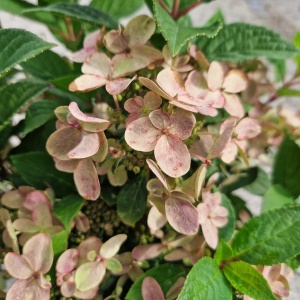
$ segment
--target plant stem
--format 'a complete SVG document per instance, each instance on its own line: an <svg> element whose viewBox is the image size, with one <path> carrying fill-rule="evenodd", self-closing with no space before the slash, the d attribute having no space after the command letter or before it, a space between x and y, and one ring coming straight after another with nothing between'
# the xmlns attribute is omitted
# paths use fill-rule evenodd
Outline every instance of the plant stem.
<svg viewBox="0 0 300 300"><path fill-rule="evenodd" d="M162 0L157 0L160 6L169 14L170 14L170 13L168 9L165 4L164 4Z"/></svg>
<svg viewBox="0 0 300 300"><path fill-rule="evenodd" d="M174 20L177 18L179 8L180 4L180 0L174 0L172 10L172 16Z"/></svg>
<svg viewBox="0 0 300 300"><path fill-rule="evenodd" d="M175 21L179 19L181 17L185 15L190 11L201 4L202 2L203 1L199 0L195 2L194 3L187 7L177 14L176 19L174 16L174 19Z"/></svg>

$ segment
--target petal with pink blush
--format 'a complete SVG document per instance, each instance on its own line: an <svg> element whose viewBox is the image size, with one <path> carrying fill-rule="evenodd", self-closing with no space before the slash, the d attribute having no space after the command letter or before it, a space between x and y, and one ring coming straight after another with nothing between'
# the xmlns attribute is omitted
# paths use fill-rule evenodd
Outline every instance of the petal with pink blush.
<svg viewBox="0 0 300 300"><path fill-rule="evenodd" d="M204 203L200 203L200 205L199 203L197 207L198 215L198 220L200 225L201 223L201 225L205 223L206 221L207 223L209 211L208 206Z"/></svg>
<svg viewBox="0 0 300 300"><path fill-rule="evenodd" d="M52 241L50 235L42 233L38 233L27 241L23 248L23 256L29 260L35 271L38 271L44 274L48 272L52 266L54 254L53 255Z"/></svg>
<svg viewBox="0 0 300 300"><path fill-rule="evenodd" d="M15 299L22 300L32 299L35 300L32 298L28 298L26 299L26 295L27 296L25 292L27 287L28 282L29 281L25 279L23 280L18 280L15 282L13 284L9 289L6 295L6 300L17 300ZM44 299L46 300L50 299L48 298L49 299Z"/></svg>
<svg viewBox="0 0 300 300"><path fill-rule="evenodd" d="M123 52L128 48L128 42L124 36L124 35L121 30L111 30L104 36L104 40L103 40L106 47L109 51L115 54Z"/></svg>
<svg viewBox="0 0 300 300"><path fill-rule="evenodd" d="M167 219L171 226L178 232L187 235L193 235L197 233L199 225L198 220L198 212L196 208L188 201L180 198L170 197L166 200L165 206L166 208L166 213Z"/></svg>
<svg viewBox="0 0 300 300"><path fill-rule="evenodd" d="M73 55L69 58L74 62L79 63L83 63L89 55L90 55L96 52L96 51L95 47L91 48L82 49L78 51L73 53Z"/></svg>
<svg viewBox="0 0 300 300"><path fill-rule="evenodd" d="M218 242L218 231L216 226L214 226L208 219L208 221L202 224L202 232L207 243L212 249L216 249Z"/></svg>
<svg viewBox="0 0 300 300"><path fill-rule="evenodd" d="M265 266L262 273L265 278L266 278L268 282L272 282L277 280L279 278L281 269L281 264L276 264L278 265L269 266Z"/></svg>
<svg viewBox="0 0 300 300"><path fill-rule="evenodd" d="M10 275L15 278L23 279L27 279L31 277L35 271L31 269L30 263L27 259L23 257L18 254L11 252L10 252L5 255L4 262L5 268Z"/></svg>
<svg viewBox="0 0 300 300"><path fill-rule="evenodd" d="M205 107L196 107L198 113L202 114L202 115L214 117L217 116L218 112L215 108L211 107L207 107L209 106Z"/></svg>
<svg viewBox="0 0 300 300"><path fill-rule="evenodd" d="M174 100L176 101L170 101L170 105L171 104L177 107L184 109L184 110L197 113L198 111L198 107L191 105L186 104L182 102L178 101Z"/></svg>
<svg viewBox="0 0 300 300"><path fill-rule="evenodd" d="M61 171L69 173L73 173L79 162L79 160L71 159L73 160L61 160L54 158L55 165L56 169L60 170Z"/></svg>
<svg viewBox="0 0 300 300"><path fill-rule="evenodd" d="M289 295L289 291L285 285L281 282L279 281L275 281L270 284L272 290L274 294L280 297L288 297Z"/></svg>
<svg viewBox="0 0 300 300"><path fill-rule="evenodd" d="M152 230L155 231L161 228L165 225L167 221L166 217L162 214L160 212L154 205L150 210L148 215L147 222L148 227Z"/></svg>
<svg viewBox="0 0 300 300"><path fill-rule="evenodd" d="M35 224L32 220L23 218L19 219L18 219L13 222L13 225L16 230L22 232L34 233L39 232L39 226Z"/></svg>
<svg viewBox="0 0 300 300"><path fill-rule="evenodd" d="M90 237L81 242L80 245L78 247L79 255L81 259L87 259L87 256L90 251L94 251L97 253L99 253L102 243L100 239L96 237Z"/></svg>
<svg viewBox="0 0 300 300"><path fill-rule="evenodd" d="M146 277L143 281L142 286L142 294L143 300L164 300L165 298L162 290L160 286L156 280L154 278L150 277Z"/></svg>
<svg viewBox="0 0 300 300"><path fill-rule="evenodd" d="M180 248L172 251L166 255L164 256L164 260L169 261L176 261L184 259L184 258L188 257L189 253L190 252L184 249Z"/></svg>
<svg viewBox="0 0 300 300"><path fill-rule="evenodd" d="M53 225L52 219L52 215L50 209L46 204L42 203L37 203L35 208L33 209L32 214L32 221L36 224L42 229L44 229L48 227Z"/></svg>
<svg viewBox="0 0 300 300"><path fill-rule="evenodd" d="M208 91L204 99L205 101L209 101L213 103L213 107L217 108L221 108L223 107L225 103L225 99L222 92L219 90L215 90L217 91Z"/></svg>
<svg viewBox="0 0 300 300"><path fill-rule="evenodd" d="M125 139L129 146L136 150L141 151L148 152L154 150L155 144L156 146L157 141L161 135L161 131L154 127L152 123L148 117L144 117L130 123L127 128L125 132Z"/></svg>
<svg viewBox="0 0 300 300"><path fill-rule="evenodd" d="M90 157L97 153L99 149L100 145L99 139L97 133L82 131L81 134L81 142L66 155L71 159L78 159Z"/></svg>
<svg viewBox="0 0 300 300"><path fill-rule="evenodd" d="M224 227L228 222L227 218L218 216L216 217L212 217L211 220L212 224L218 228Z"/></svg>
<svg viewBox="0 0 300 300"><path fill-rule="evenodd" d="M72 281L65 281L67 282L63 282L63 284L62 284L60 289L61 293L64 297L72 297L76 290L76 283Z"/></svg>
<svg viewBox="0 0 300 300"><path fill-rule="evenodd" d="M238 153L238 148L235 143L234 140L230 140L226 146L223 150L221 155L221 159L226 163L228 164L234 161L234 160Z"/></svg>
<svg viewBox="0 0 300 300"><path fill-rule="evenodd" d="M100 144L99 150L91 157L93 161L97 162L101 162L104 161L107 155L108 151L108 142L104 132L102 131L98 131L100 132L97 132Z"/></svg>
<svg viewBox="0 0 300 300"><path fill-rule="evenodd" d="M107 259L113 257L119 250L121 246L125 241L127 239L127 235L125 234L119 234L115 236L114 236L108 240L101 246L100 253L101 256Z"/></svg>
<svg viewBox="0 0 300 300"><path fill-rule="evenodd" d="M225 98L225 102L224 109L232 116L233 116L241 118L245 115L244 109L239 97L235 94L233 94L223 93L223 94Z"/></svg>
<svg viewBox="0 0 300 300"><path fill-rule="evenodd" d="M77 289L74 294L73 296L79 299L94 299L99 289L99 288L97 285L96 287L91 289L84 292L80 291Z"/></svg>
<svg viewBox="0 0 300 300"><path fill-rule="evenodd" d="M20 191L9 191L5 193L4 194L1 199L1 203L6 206L13 209L17 209L21 207L22 206L23 198L19 192Z"/></svg>
<svg viewBox="0 0 300 300"><path fill-rule="evenodd" d="M169 128L169 132L173 134L182 140L184 140L191 136L193 130L195 126L196 122L195 116L191 113L184 110L178 109L177 111L170 116L171 122L171 127Z"/></svg>
<svg viewBox="0 0 300 300"><path fill-rule="evenodd" d="M91 91L103 86L108 82L107 79L100 76L94 75L81 75L72 82L71 82L69 86L69 90L72 92L86 92Z"/></svg>
<svg viewBox="0 0 300 300"><path fill-rule="evenodd" d="M195 154L199 157L202 157L204 160L209 152L209 151L212 147L214 143L212 136L204 133L200 135L200 140L193 144L190 148L190 152L192 155Z"/></svg>
<svg viewBox="0 0 300 300"><path fill-rule="evenodd" d="M114 95L122 93L130 84L135 78L134 76L132 79L128 78L120 78L114 79L110 81L106 84L106 89L109 94Z"/></svg>
<svg viewBox="0 0 300 300"><path fill-rule="evenodd" d="M210 65L208 72L207 79L208 86L210 90L215 91L221 88L225 77L226 72L227 74L228 69L227 65L224 63L213 61Z"/></svg>
<svg viewBox="0 0 300 300"><path fill-rule="evenodd" d="M206 81L204 77L200 72L196 71L191 71L193 72L190 72L185 82L185 88L188 94L193 97L198 98L204 99L208 91L207 89L207 85Z"/></svg>
<svg viewBox="0 0 300 300"><path fill-rule="evenodd" d="M61 255L60 256L56 264L56 271L64 275L65 274L69 273L75 269L78 263L79 257L79 251L76 249L68 249Z"/></svg>
<svg viewBox="0 0 300 300"><path fill-rule="evenodd" d="M171 123L170 116L165 113L161 110L154 110L156 111L152 111L149 115L149 118L151 122L156 128L161 130L165 129L171 125Z"/></svg>
<svg viewBox="0 0 300 300"><path fill-rule="evenodd" d="M153 92L148 92L144 97L144 107L145 107L150 110L153 110L157 108L162 104L162 100L160 96Z"/></svg>
<svg viewBox="0 0 300 300"><path fill-rule="evenodd" d="M189 170L191 161L189 152L187 148L179 138L163 135L158 140L154 150L154 154L157 162L161 169L168 175L175 178L185 175Z"/></svg>
<svg viewBox="0 0 300 300"><path fill-rule="evenodd" d="M124 104L124 108L127 112L131 113L139 111L144 105L144 99L142 97L138 96L136 96L136 97L128 99Z"/></svg>
<svg viewBox="0 0 300 300"><path fill-rule="evenodd" d="M163 90L156 84L151 80L147 78L143 77L139 77L139 81L146 87L154 92L163 98L170 100L172 100L172 97L171 97Z"/></svg>
<svg viewBox="0 0 300 300"><path fill-rule="evenodd" d="M143 260L147 260L152 259L160 255L162 252L166 247L163 245L159 243L156 244L140 245L139 245L134 248L132 252L132 257L137 260L139 261Z"/></svg>
<svg viewBox="0 0 300 300"><path fill-rule="evenodd" d="M78 144L80 142L81 136L80 130L77 129L73 127L66 127L58 130L51 134L47 141L46 146L46 148L49 154L54 157L60 160L68 160L71 159L67 156L68 152L75 148Z"/></svg>
<svg viewBox="0 0 300 300"><path fill-rule="evenodd" d="M234 132L238 135L237 138L237 139L242 140L253 138L259 134L260 134L261 130L261 126L259 124L257 120L247 117L245 118L244 118L239 122L235 128Z"/></svg>
<svg viewBox="0 0 300 300"><path fill-rule="evenodd" d="M223 82L222 88L223 88L225 92L232 93L238 93L246 89L248 84L248 78L246 74L240 70L234 69L236 70L230 70L226 75Z"/></svg>
<svg viewBox="0 0 300 300"><path fill-rule="evenodd" d="M157 82L160 87L169 95L173 98L178 94L180 94L184 92L184 88L182 79L181 78L179 73L170 69L171 68L167 68L163 70L158 73L157 78Z"/></svg>
<svg viewBox="0 0 300 300"><path fill-rule="evenodd" d="M88 58L82 66L82 71L84 74L91 75L95 75L103 78L107 78L112 71L112 68L110 59L103 53L96 53L92 55L88 57Z"/></svg>

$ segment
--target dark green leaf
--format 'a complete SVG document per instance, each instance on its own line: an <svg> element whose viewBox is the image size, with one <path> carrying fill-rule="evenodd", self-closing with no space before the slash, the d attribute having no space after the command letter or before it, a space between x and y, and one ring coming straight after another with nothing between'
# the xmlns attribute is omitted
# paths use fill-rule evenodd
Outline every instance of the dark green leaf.
<svg viewBox="0 0 300 300"><path fill-rule="evenodd" d="M220 238L225 240L226 241L230 240L234 232L236 223L235 212L230 201L226 196L227 195L222 194L222 206L223 206L227 209L229 213L227 217L228 221L228 222L224 227L220 228L219 229L219 236Z"/></svg>
<svg viewBox="0 0 300 300"><path fill-rule="evenodd" d="M262 211L264 212L272 209L279 208L285 205L292 204L294 199L293 198L290 193L279 184L278 184L271 186L266 192L263 198L262 207Z"/></svg>
<svg viewBox="0 0 300 300"><path fill-rule="evenodd" d="M258 167L257 166L256 171L257 171L255 180L249 184L243 187L245 189L249 192L256 195L263 195L266 191L271 185L271 181L270 181L269 177L265 171Z"/></svg>
<svg viewBox="0 0 300 300"><path fill-rule="evenodd" d="M289 259L300 253L300 239L296 233L299 231L300 221L300 205L289 205L281 208L268 211L258 216L253 218L245 224L235 236L232 242L232 246L235 256L242 260L254 265L271 265L284 262Z"/></svg>
<svg viewBox="0 0 300 300"><path fill-rule="evenodd" d="M91 6L105 13L106 13L114 19L118 21L121 17L125 17L131 15L137 10L144 4L144 0L112 0L114 1L108 0L91 0L93 1L90 3L90 7Z"/></svg>
<svg viewBox="0 0 300 300"><path fill-rule="evenodd" d="M191 39L198 36L205 36L209 38L216 36L222 27L222 23L218 21L218 22L210 26L199 28L187 27L183 27L179 26L165 10L159 5L157 1L154 1L154 17L165 39L168 43L171 52L174 57L186 43Z"/></svg>
<svg viewBox="0 0 300 300"><path fill-rule="evenodd" d="M54 109L62 105L66 105L67 103L63 101L51 101L45 100L43 101L39 101L32 104L26 112L25 127L22 134L26 134L43 125L51 118L55 118Z"/></svg>
<svg viewBox="0 0 300 300"><path fill-rule="evenodd" d="M100 11L95 8L87 6L82 6L75 3L66 3L60 2L62 3L56 3L52 5L45 7L41 7L34 9L27 10L24 12L34 12L36 11L53 13L65 17L69 17L79 21L90 23L95 25L102 26L104 22L108 27L114 28L118 28L118 24L108 15Z"/></svg>
<svg viewBox="0 0 300 300"><path fill-rule="evenodd" d="M223 273L221 272L217 263L213 258L206 257L199 260L193 267L189 273L186 280L183 288L177 299L180 300L189 300L193 299L202 300L214 299L231 300L232 298L232 290Z"/></svg>
<svg viewBox="0 0 300 300"><path fill-rule="evenodd" d="M229 259L233 256L233 252L231 246L228 244L222 239L221 239L218 245L218 247L214 256L214 258L219 265L221 263L219 262L225 261Z"/></svg>
<svg viewBox="0 0 300 300"><path fill-rule="evenodd" d="M300 195L300 186L299 182L300 174L300 148L290 136L287 135L279 148L275 158L273 174L273 184L281 184L283 188L285 188L289 192L296 198Z"/></svg>
<svg viewBox="0 0 300 300"><path fill-rule="evenodd" d="M232 61L239 62L260 57L264 57L276 59L285 59L300 54L300 50L293 45L281 38L280 35L270 30L263 27L242 23L232 23L234 24L225 25L223 29L219 32L218 37L210 40L203 38L204 41L199 40L203 47L202 49L210 61Z"/></svg>
<svg viewBox="0 0 300 300"><path fill-rule="evenodd" d="M127 183L121 190L118 196L117 203L117 212L119 216L125 224L133 226L143 215L146 208L147 197L146 180L144 176L140 175L135 178Z"/></svg>
<svg viewBox="0 0 300 300"><path fill-rule="evenodd" d="M13 164L17 171L27 183L29 185L34 187L38 189L44 189L48 187L52 187L58 197L64 196L76 191L71 174L61 172L56 169L53 160L47 153L39 152L30 152L24 154L12 155L11 158Z"/></svg>
<svg viewBox="0 0 300 300"><path fill-rule="evenodd" d="M21 64L21 65L26 72L38 78L42 79L47 80L64 76L71 74L72 70L66 60L54 52L49 50L28 61Z"/></svg>
<svg viewBox="0 0 300 300"><path fill-rule="evenodd" d="M240 261L238 262L233 262L228 265L226 265L224 269L224 273L226 277L230 282L232 286L244 294L249 296L257 300L275 300L277 299L272 292L266 280L259 271L250 265L244 262Z"/></svg>
<svg viewBox="0 0 300 300"><path fill-rule="evenodd" d="M133 284L130 289L125 298L127 300L143 300L141 289L142 283L145 277L151 276L158 282L162 289L165 294L176 281L179 277L185 277L185 270L178 265L172 264L163 264L149 270L139 277Z"/></svg>
<svg viewBox="0 0 300 300"><path fill-rule="evenodd" d="M60 201L55 203L53 211L55 216L62 222L67 232L70 232L71 228L71 224L73 220L82 208L83 204L84 203L82 198L78 195L68 195L60 200Z"/></svg>
<svg viewBox="0 0 300 300"><path fill-rule="evenodd" d="M49 43L44 41L40 38L30 32L20 29L0 29L0 77L4 76L16 65L28 60L45 51L55 46L55 44Z"/></svg>
<svg viewBox="0 0 300 300"><path fill-rule="evenodd" d="M300 255L298 255L286 261L285 264L286 264L291 268L294 270L297 270L300 266Z"/></svg>
<svg viewBox="0 0 300 300"><path fill-rule="evenodd" d="M1 98L0 99L0 131L6 126L8 125L13 115L19 111L28 101L37 96L43 92L47 89L47 85L45 83L33 81L28 79L26 80L22 80L10 85L5 86L0 89Z"/></svg>

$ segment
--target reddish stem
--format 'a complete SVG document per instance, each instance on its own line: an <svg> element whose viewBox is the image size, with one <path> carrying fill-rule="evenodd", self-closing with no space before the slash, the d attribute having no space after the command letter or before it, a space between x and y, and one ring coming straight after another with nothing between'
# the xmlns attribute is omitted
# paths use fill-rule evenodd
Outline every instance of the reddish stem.
<svg viewBox="0 0 300 300"><path fill-rule="evenodd" d="M157 0L160 6L169 14L170 14L170 13L168 9L165 4L164 4L162 0Z"/></svg>
<svg viewBox="0 0 300 300"><path fill-rule="evenodd" d="M177 17L180 4L180 0L174 0L172 10L172 16L175 21Z"/></svg>
<svg viewBox="0 0 300 300"><path fill-rule="evenodd" d="M186 8L182 10L182 11L178 13L176 17L174 17L175 22L177 20L181 17L185 15L190 11L201 4L202 1L200 0L198 1L197 1L192 4Z"/></svg>

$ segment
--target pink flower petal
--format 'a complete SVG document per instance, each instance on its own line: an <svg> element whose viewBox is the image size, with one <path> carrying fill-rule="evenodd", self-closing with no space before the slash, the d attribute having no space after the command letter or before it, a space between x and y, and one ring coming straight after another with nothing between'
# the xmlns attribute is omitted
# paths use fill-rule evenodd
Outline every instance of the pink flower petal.
<svg viewBox="0 0 300 300"><path fill-rule="evenodd" d="M190 148L190 152L192 155L196 154L198 159L199 157L203 158L200 160L205 160L205 159L207 156L214 143L212 136L208 134L207 135L203 134L200 135L200 140L193 144Z"/></svg>
<svg viewBox="0 0 300 300"><path fill-rule="evenodd" d="M184 140L191 136L193 128L194 128L196 123L196 119L194 115L191 113L181 109L178 109L177 111L170 116L171 122L171 127L169 128L169 132L173 134L182 140Z"/></svg>
<svg viewBox="0 0 300 300"><path fill-rule="evenodd" d="M207 243L212 249L216 249L218 242L218 232L217 227L215 227L208 219L207 222L203 223L202 226L202 231L205 239Z"/></svg>
<svg viewBox="0 0 300 300"><path fill-rule="evenodd" d="M132 254L133 258L139 261L144 260L152 259L160 255L165 248L165 246L159 243L156 244L142 245L137 246L133 249Z"/></svg>
<svg viewBox="0 0 300 300"><path fill-rule="evenodd" d="M162 214L160 212L154 205L150 210L148 215L147 222L148 228L154 231L155 231L161 228L165 225L167 221L166 217Z"/></svg>
<svg viewBox="0 0 300 300"><path fill-rule="evenodd" d="M100 253L101 256L107 259L113 257L119 250L121 246L125 241L127 239L127 235L125 234L119 234L115 236L114 236L107 241L101 246Z"/></svg>
<svg viewBox="0 0 300 300"><path fill-rule="evenodd" d="M79 299L94 299L98 291L99 287L97 285L96 287L91 289L84 292L80 291L77 289L73 296Z"/></svg>
<svg viewBox="0 0 300 300"><path fill-rule="evenodd" d="M165 298L162 290L160 286L154 278L150 277L146 277L143 281L142 286L142 294L143 300L164 300Z"/></svg>
<svg viewBox="0 0 300 300"><path fill-rule="evenodd" d="M125 139L129 146L136 150L140 151L147 152L154 150L155 144L156 146L157 141L161 135L160 130L154 127L152 123L148 117L144 117L130 123L127 128L125 132Z"/></svg>
<svg viewBox="0 0 300 300"><path fill-rule="evenodd" d="M110 74L111 74L112 70L111 62L107 55L103 53L98 53L98 52L88 57L82 67L82 72L85 74L90 75L94 75L107 79Z"/></svg>
<svg viewBox="0 0 300 300"><path fill-rule="evenodd" d="M199 225L198 220L198 214L197 210L189 201L179 198L173 197L169 197L166 201L165 205L166 209L166 214L168 221L173 228L178 232L187 235L193 235L197 233Z"/></svg>
<svg viewBox="0 0 300 300"><path fill-rule="evenodd" d="M128 42L126 38L125 38L123 33L120 29L118 30L112 30L107 33L104 37L104 41L103 39L106 48L111 52L115 54L123 52L128 48Z"/></svg>
<svg viewBox="0 0 300 300"><path fill-rule="evenodd" d="M81 76L77 78L72 82L71 82L69 86L69 90L72 92L86 92L91 91L103 86L107 83L107 79L100 76L94 75L81 75Z"/></svg>
<svg viewBox="0 0 300 300"><path fill-rule="evenodd" d="M230 70L226 75L223 82L222 88L223 88L225 92L232 93L238 93L246 89L248 84L248 79L246 74L240 70Z"/></svg>
<svg viewBox="0 0 300 300"><path fill-rule="evenodd" d="M83 264L76 270L75 274L75 278L76 286L78 290L84 292L89 290L99 285L105 276L106 270L105 266L103 262L88 262Z"/></svg>
<svg viewBox="0 0 300 300"><path fill-rule="evenodd" d="M206 203L202 203L198 204L197 208L198 214L198 219L200 225L201 223L201 225L205 223L206 221L207 223L209 213L209 209Z"/></svg>
<svg viewBox="0 0 300 300"><path fill-rule="evenodd" d="M144 107L151 111L158 108L162 103L162 100L160 96L153 92L148 92L144 97Z"/></svg>
<svg viewBox="0 0 300 300"><path fill-rule="evenodd" d="M48 272L52 266L54 254L53 255L52 241L50 235L43 233L39 233L34 236L27 241L23 248L23 256L29 260L33 267L35 271L38 271L44 274Z"/></svg>
<svg viewBox="0 0 300 300"><path fill-rule="evenodd" d="M189 253L187 250L180 248L172 251L166 255L164 256L164 260L169 261L176 261L181 260L187 257L188 257Z"/></svg>
<svg viewBox="0 0 300 300"><path fill-rule="evenodd" d="M108 81L106 85L106 89L109 94L114 95L122 93L130 84L135 78L134 76L132 79L128 78L118 78Z"/></svg>
<svg viewBox="0 0 300 300"><path fill-rule="evenodd" d="M228 69L227 65L224 63L213 61L210 65L208 72L207 80L209 89L213 91L215 91L221 88L223 83L224 77L225 79L225 74L227 73Z"/></svg>
<svg viewBox="0 0 300 300"><path fill-rule="evenodd" d="M154 161L150 159L146 159L146 161L148 165L151 170L156 176L163 185L169 192L170 190L170 189L166 179L164 175L161 171L157 165ZM156 192L151 189L151 192L155 193ZM162 191L163 193L163 190Z"/></svg>
<svg viewBox="0 0 300 300"><path fill-rule="evenodd" d="M63 284L62 284L60 289L61 293L64 297L68 297L68 298L73 296L76 290L76 283L72 281L65 281L67 282L63 282Z"/></svg>
<svg viewBox="0 0 300 300"><path fill-rule="evenodd" d="M235 140L230 140L227 144L225 148L223 149L222 153L221 158L225 163L229 164L234 161L238 153L238 149L234 141Z"/></svg>
<svg viewBox="0 0 300 300"><path fill-rule="evenodd" d="M97 253L99 253L102 243L100 239L96 237L93 236L86 239L82 242L80 244L78 247L79 255L81 259L87 259L87 256L90 251L94 251Z"/></svg>
<svg viewBox="0 0 300 300"><path fill-rule="evenodd" d="M15 282L13 284L9 289L6 295L6 300L17 300L15 299L22 300L26 300L26 293L25 293L28 281L26 279L24 280L18 280ZM48 300L50 298L46 299Z"/></svg>
<svg viewBox="0 0 300 300"><path fill-rule="evenodd" d="M78 159L90 157L97 153L99 149L100 145L99 139L97 133L82 131L81 134L81 142L66 155L71 159Z"/></svg>
<svg viewBox="0 0 300 300"><path fill-rule="evenodd" d="M219 90L215 90L217 91L209 91L206 95L204 99L205 101L209 101L213 103L213 107L217 108L221 108L223 107L225 103L225 99L222 92Z"/></svg>
<svg viewBox="0 0 300 300"><path fill-rule="evenodd" d="M245 118L244 118L239 122L235 128L234 132L238 135L237 138L237 139L242 140L253 138L259 134L260 134L261 130L261 126L259 124L257 120L247 117Z"/></svg>
<svg viewBox="0 0 300 300"><path fill-rule="evenodd" d="M19 219L18 219L13 222L13 225L16 230L22 232L34 233L39 232L39 226L37 225L31 220L23 218Z"/></svg>
<svg viewBox="0 0 300 300"><path fill-rule="evenodd" d="M171 121L169 115L165 114L162 110L154 110L156 111L152 111L149 115L149 118L151 122L157 129L161 129L161 130L165 129L171 125Z"/></svg>
<svg viewBox="0 0 300 300"><path fill-rule="evenodd" d="M271 285L270 284L272 290L274 294L280 297L288 297L289 295L289 291L287 287L281 282L279 281L274 281L276 282L272 282Z"/></svg>
<svg viewBox="0 0 300 300"><path fill-rule="evenodd" d="M87 216L81 212L79 212L79 214L75 217L74 222L75 220L75 226L77 230L84 233L88 231L90 228L90 224L89 220Z"/></svg>
<svg viewBox="0 0 300 300"><path fill-rule="evenodd" d="M185 88L189 95L195 98L199 98L204 99L208 91L207 88L207 84L205 79L202 74L198 71L193 70L195 71L190 72L185 82Z"/></svg>
<svg viewBox="0 0 300 300"><path fill-rule="evenodd" d="M1 203L6 206L13 209L17 209L21 207L22 206L23 198L19 192L20 191L14 190L16 191L9 191L5 193L4 194L1 199Z"/></svg>
<svg viewBox="0 0 300 300"><path fill-rule="evenodd" d="M190 167L190 156L189 152L187 148L179 138L163 135L158 140L154 150L154 154L157 162L161 169L168 175L172 177L179 177L185 174L189 171Z"/></svg>
<svg viewBox="0 0 300 300"><path fill-rule="evenodd" d="M162 89L156 84L151 80L145 77L139 77L139 81L146 87L157 94L163 98L170 100L173 100L171 96L170 96Z"/></svg>
<svg viewBox="0 0 300 300"><path fill-rule="evenodd" d="M105 159L108 152L108 142L104 132L102 131L98 131L100 132L97 132L100 144L100 145L99 149L96 154L95 154L91 157L93 161L97 162L101 162Z"/></svg>
<svg viewBox="0 0 300 300"><path fill-rule="evenodd" d="M219 216L211 218L211 220L212 224L218 228L224 227L228 222L228 219L226 217L222 217Z"/></svg>
<svg viewBox="0 0 300 300"><path fill-rule="evenodd" d="M72 116L76 118L83 129L89 132L96 132L103 131L109 127L110 126L110 122L106 120L98 118L88 116L81 111L78 106L76 102L71 102L69 105L69 109Z"/></svg>
<svg viewBox="0 0 300 300"><path fill-rule="evenodd" d="M57 169L61 171L69 173L73 173L76 168L78 163L79 163L79 160L74 159L70 160L61 160L54 158L55 165L56 169Z"/></svg>
<svg viewBox="0 0 300 300"><path fill-rule="evenodd" d="M71 159L67 156L68 152L75 148L78 144L80 142L81 136L80 130L79 130L74 127L66 127L58 130L51 134L47 141L46 146L46 148L49 154L54 157L60 160L68 160Z"/></svg>
<svg viewBox="0 0 300 300"><path fill-rule="evenodd" d="M83 63L87 58L89 56L97 51L95 47L91 48L82 49L76 52L74 52L70 58L73 62L79 63Z"/></svg>
<svg viewBox="0 0 300 300"><path fill-rule="evenodd" d="M96 200L100 195L100 189L101 189L97 171L93 162L90 158L86 158L81 160L74 171L74 180L79 193L82 197L88 200Z"/></svg>
<svg viewBox="0 0 300 300"><path fill-rule="evenodd" d="M78 263L79 257L79 251L76 249L68 249L61 255L60 256L56 264L56 271L64 275L69 273L75 269Z"/></svg>
<svg viewBox="0 0 300 300"><path fill-rule="evenodd" d="M131 98L127 100L126 101L124 104L124 108L127 112L131 113L139 111L144 105L144 100L143 98L139 96L135 96L134 98Z"/></svg>
<svg viewBox="0 0 300 300"><path fill-rule="evenodd" d="M245 113L244 110L243 106L239 98L236 94L233 94L223 93L223 95L225 98L225 103L224 108L231 116L235 116L241 118L243 117Z"/></svg>
<svg viewBox="0 0 300 300"><path fill-rule="evenodd" d="M35 208L33 209L32 214L32 221L42 229L44 229L48 227L53 225L52 219L52 215L49 206L43 203L37 203Z"/></svg>
<svg viewBox="0 0 300 300"><path fill-rule="evenodd" d="M33 275L34 271L31 267L30 264L27 259L15 253L11 252L10 252L5 255L4 262L5 267L7 271L12 277L22 279L27 279L29 278Z"/></svg>

